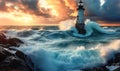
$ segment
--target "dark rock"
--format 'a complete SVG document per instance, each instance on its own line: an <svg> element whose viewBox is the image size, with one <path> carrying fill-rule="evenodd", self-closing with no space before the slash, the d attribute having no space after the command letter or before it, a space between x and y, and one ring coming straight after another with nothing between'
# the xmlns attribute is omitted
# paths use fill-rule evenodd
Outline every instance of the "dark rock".
<svg viewBox="0 0 120 71"><path fill-rule="evenodd" d="M0 54L0 61L3 61L6 57L4 54Z"/></svg>
<svg viewBox="0 0 120 71"><path fill-rule="evenodd" d="M111 66L114 62L114 58L110 58L112 59L108 60L106 66Z"/></svg>
<svg viewBox="0 0 120 71"><path fill-rule="evenodd" d="M75 27L78 31L79 34L81 34L85 35L86 33L86 31L84 27L84 24L82 24L76 23Z"/></svg>
<svg viewBox="0 0 120 71"><path fill-rule="evenodd" d="M15 53L19 58L24 59L26 58L26 55L20 51L16 51L16 53Z"/></svg>
<svg viewBox="0 0 120 71"><path fill-rule="evenodd" d="M25 61L23 62L27 64L26 65L29 69L29 71L33 71L34 69L34 65L31 60L30 57L29 57L20 51L16 51L15 55L21 59Z"/></svg>
<svg viewBox="0 0 120 71"><path fill-rule="evenodd" d="M12 50L10 50L7 48L0 47L0 71L34 71L34 65L29 57L20 51L14 50L10 49Z"/></svg>
<svg viewBox="0 0 120 71"><path fill-rule="evenodd" d="M17 38L9 38L8 40L8 44L11 46L17 46L18 47L22 44L24 44L24 42Z"/></svg>
<svg viewBox="0 0 120 71"><path fill-rule="evenodd" d="M4 33L0 33L0 44L7 44L7 38Z"/></svg>
<svg viewBox="0 0 120 71"><path fill-rule="evenodd" d="M92 69L82 69L79 71L90 71Z"/></svg>
<svg viewBox="0 0 120 71"><path fill-rule="evenodd" d="M89 68L82 69L82 71L108 71L110 70L105 67L107 66L97 66L99 67Z"/></svg>
<svg viewBox="0 0 120 71"><path fill-rule="evenodd" d="M107 61L106 66L116 65L120 65L119 61L120 63L120 53L117 53L113 56L115 57L113 57L109 60Z"/></svg>
<svg viewBox="0 0 120 71"><path fill-rule="evenodd" d="M9 66L12 68L17 69L17 68L22 66L22 59L16 58L18 57L10 56L6 58L5 61L8 62L9 62Z"/></svg>
<svg viewBox="0 0 120 71"><path fill-rule="evenodd" d="M24 43L24 42L17 38L10 38L6 39L8 38L4 35L6 34L0 33L0 71L34 71L34 65L29 57L20 51L18 51L18 50L13 48L9 48L9 47L14 46L18 47L19 46Z"/></svg>
<svg viewBox="0 0 120 71"><path fill-rule="evenodd" d="M1 47L0 48L0 61L2 61L8 56L12 55L10 52Z"/></svg>
<svg viewBox="0 0 120 71"><path fill-rule="evenodd" d="M103 66L104 67L99 67L93 68L94 69L90 71L109 71L109 69L107 69L107 68Z"/></svg>
<svg viewBox="0 0 120 71"><path fill-rule="evenodd" d="M114 70L115 71L120 71L120 67Z"/></svg>
<svg viewBox="0 0 120 71"><path fill-rule="evenodd" d="M120 62L120 53L117 53L116 52L114 61L115 63Z"/></svg>
<svg viewBox="0 0 120 71"><path fill-rule="evenodd" d="M10 46L14 46L18 47L22 44L24 44L24 42L17 38L7 38L5 34L4 33L0 33L0 46L7 48L12 47Z"/></svg>

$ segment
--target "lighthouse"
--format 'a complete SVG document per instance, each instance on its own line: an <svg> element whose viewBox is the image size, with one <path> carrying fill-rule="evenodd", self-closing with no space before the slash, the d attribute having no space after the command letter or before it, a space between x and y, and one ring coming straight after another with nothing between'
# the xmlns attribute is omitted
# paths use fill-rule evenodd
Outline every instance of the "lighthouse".
<svg viewBox="0 0 120 71"><path fill-rule="evenodd" d="M83 2L80 0L80 2L78 4L78 9L77 7L78 13L76 22L75 27L78 31L79 34L86 34L85 26L84 19L84 10L85 10Z"/></svg>

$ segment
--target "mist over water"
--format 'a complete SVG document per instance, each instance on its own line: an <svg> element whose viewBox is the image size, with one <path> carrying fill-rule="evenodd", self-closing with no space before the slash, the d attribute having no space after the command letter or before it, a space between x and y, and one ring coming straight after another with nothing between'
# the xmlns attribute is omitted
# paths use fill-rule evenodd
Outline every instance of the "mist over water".
<svg viewBox="0 0 120 71"><path fill-rule="evenodd" d="M72 33L76 33L70 29L70 30L63 31L59 30L45 30L47 29L41 30L18 30L10 30L6 31L7 35L12 36L10 37L15 37L19 38L25 42L26 43L19 48L18 49L22 51L29 56L30 56L35 65L41 70L44 71L66 71L79 70L85 68L89 68L101 65L104 65L108 59L112 56L114 56L114 53L118 52L120 48L120 39L119 34L120 36L120 31L119 27L104 27L104 29L100 27L97 23L91 21L87 22L87 24L86 29L90 28L92 32L91 32L89 36L81 37L77 37ZM113 33L108 33L110 32L115 32ZM71 27L71 24L70 26L67 27ZM90 31L89 29L88 33ZM79 33L78 35L80 35ZM96 27L98 28L95 28Z"/></svg>

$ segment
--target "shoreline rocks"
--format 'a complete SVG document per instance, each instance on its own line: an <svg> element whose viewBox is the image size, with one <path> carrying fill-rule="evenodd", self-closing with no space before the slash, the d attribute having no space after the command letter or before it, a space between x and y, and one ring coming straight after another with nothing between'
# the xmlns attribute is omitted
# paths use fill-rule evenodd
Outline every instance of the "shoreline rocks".
<svg viewBox="0 0 120 71"><path fill-rule="evenodd" d="M9 45L10 46L14 46L18 47L22 44L24 44L24 42L17 38L9 38L7 41L7 42Z"/></svg>
<svg viewBox="0 0 120 71"><path fill-rule="evenodd" d="M5 37L7 36L3 33L0 33L0 71L34 71L35 67L33 63L30 58L31 57L29 57L22 52L18 50L11 48L9 47L13 46L18 47L22 44L24 44L24 42L17 38L11 38Z"/></svg>
<svg viewBox="0 0 120 71"><path fill-rule="evenodd" d="M24 44L24 42L17 38L9 38L8 36L8 39L4 33L0 33L0 46L7 48L11 47L12 46L18 47L22 44Z"/></svg>
<svg viewBox="0 0 120 71"><path fill-rule="evenodd" d="M113 56L110 60L109 59L105 65L91 68L92 69L87 68L89 69L85 68L87 69L82 69L79 71L120 71L120 53L116 53L114 56L114 58Z"/></svg>
<svg viewBox="0 0 120 71"><path fill-rule="evenodd" d="M10 50L7 48L0 47L0 71L34 71L34 65L29 57L20 51L16 50Z"/></svg>

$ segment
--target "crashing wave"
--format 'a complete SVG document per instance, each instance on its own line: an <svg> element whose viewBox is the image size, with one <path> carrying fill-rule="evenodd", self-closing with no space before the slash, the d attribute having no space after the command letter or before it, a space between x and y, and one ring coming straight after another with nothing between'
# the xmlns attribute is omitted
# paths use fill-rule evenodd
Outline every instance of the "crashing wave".
<svg viewBox="0 0 120 71"><path fill-rule="evenodd" d="M97 32L98 33L109 34L113 34L115 32L108 30L103 29L105 28L99 27L101 26L97 23L92 21L91 22L88 18L85 23L85 27L86 33L85 35L79 34L76 28L75 27L71 27L71 29L69 30L73 31L73 35L77 37L86 37L91 36L96 30Z"/></svg>
<svg viewBox="0 0 120 71"><path fill-rule="evenodd" d="M67 47L66 49L59 48L55 48L51 45L45 46L47 44L43 44L45 45L40 47L39 45L35 47L34 45L21 47L20 50L21 50L31 57L33 61L39 69L42 69L44 71L64 71L79 70L87 67L88 68L94 67L103 64L101 65L105 64L107 59L108 59L108 55L114 52L115 51L117 51L120 47L120 40L116 40L111 42L107 45L100 44L95 46L96 47L89 48L85 48L87 47L82 46L75 48L71 48L71 49Z"/></svg>
<svg viewBox="0 0 120 71"><path fill-rule="evenodd" d="M108 27L104 29L94 22L90 21L89 20L87 24L86 22L86 27L91 29L92 32L90 33L92 34L88 35L92 37L85 39L87 38L79 38L73 37L71 32L69 32L58 30L60 31L52 30L54 31L46 30L23 30L19 31L15 30L8 30L6 33L8 34L6 35L18 37L22 40L25 41L25 45L20 46L18 49L25 53L26 55L30 56L35 65L41 70L46 71L67 71L78 70L83 69L88 67L89 68L99 65L104 64L107 60L110 54L110 58L113 54L113 53L119 51L120 47L120 40L116 40L116 39L120 39L119 37L120 33L119 32L119 28L114 27L112 29ZM107 34L111 34L111 32L105 30L106 29L110 29L116 31L117 33L113 35L104 35L102 36L98 34L94 36L92 36L91 35L95 33L95 32L93 31L98 30L97 32L99 32ZM79 36L80 34L77 33L77 30L76 32ZM95 27L99 26L98 27L98 28ZM88 32L90 31L89 29ZM102 28L103 30L101 30ZM27 37L26 35L27 33ZM74 32L75 34L75 31Z"/></svg>

